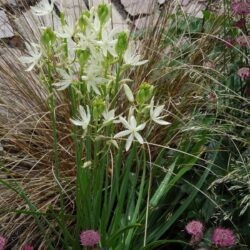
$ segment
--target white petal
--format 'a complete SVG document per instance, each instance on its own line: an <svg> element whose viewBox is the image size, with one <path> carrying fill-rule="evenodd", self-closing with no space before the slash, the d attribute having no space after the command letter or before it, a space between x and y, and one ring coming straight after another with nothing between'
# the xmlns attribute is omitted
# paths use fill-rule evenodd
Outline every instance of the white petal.
<svg viewBox="0 0 250 250"><path fill-rule="evenodd" d="M85 120L87 117L86 113L83 107L80 105L79 108L79 112L82 119Z"/></svg>
<svg viewBox="0 0 250 250"><path fill-rule="evenodd" d="M92 84L91 86L96 94L98 95L102 95L101 94L98 88L95 84Z"/></svg>
<svg viewBox="0 0 250 250"><path fill-rule="evenodd" d="M113 109L109 111L107 110L102 113L102 115L104 119L104 123L107 123L115 119L115 109Z"/></svg>
<svg viewBox="0 0 250 250"><path fill-rule="evenodd" d="M21 63L26 64L33 63L34 60L33 57L27 56L23 56L18 59Z"/></svg>
<svg viewBox="0 0 250 250"><path fill-rule="evenodd" d="M161 125L168 125L172 123L159 119L154 119L153 121L158 124Z"/></svg>
<svg viewBox="0 0 250 250"><path fill-rule="evenodd" d="M64 31L61 32L55 32L58 37L63 38L69 38L72 36Z"/></svg>
<svg viewBox="0 0 250 250"><path fill-rule="evenodd" d="M120 32L120 28L118 27L116 27L112 29L110 33L110 37L113 37L111 38L115 37L116 34ZM128 31L127 30L127 32L128 32ZM117 40L117 39L116 38L116 40Z"/></svg>
<svg viewBox="0 0 250 250"><path fill-rule="evenodd" d="M133 139L134 137L132 133L128 138L126 142L125 148L127 152L131 146L131 145L133 141Z"/></svg>
<svg viewBox="0 0 250 250"><path fill-rule="evenodd" d="M69 87L71 83L68 81L62 81L60 82L55 83L52 85L56 86L57 90L62 91L60 90L64 90Z"/></svg>
<svg viewBox="0 0 250 250"><path fill-rule="evenodd" d="M132 115L130 118L130 124L133 129L135 129L137 124L135 117Z"/></svg>
<svg viewBox="0 0 250 250"><path fill-rule="evenodd" d="M113 109L109 111L108 114L109 120L110 118L114 119L115 115L115 109Z"/></svg>
<svg viewBox="0 0 250 250"><path fill-rule="evenodd" d="M29 72L30 71L34 68L35 64L36 63L32 63L25 71Z"/></svg>
<svg viewBox="0 0 250 250"><path fill-rule="evenodd" d="M132 133L131 132L130 130L125 130L123 131L122 131L118 133L115 135L114 134L114 138L118 138L126 136Z"/></svg>
<svg viewBox="0 0 250 250"><path fill-rule="evenodd" d="M144 64L148 62L148 60L143 60L141 61L135 62L132 64L130 65L135 66L139 66Z"/></svg>
<svg viewBox="0 0 250 250"><path fill-rule="evenodd" d="M134 135L136 139L137 139L140 144L143 144L144 142L144 141L142 137L139 133L135 132Z"/></svg>
<svg viewBox="0 0 250 250"><path fill-rule="evenodd" d="M118 143L114 140L110 140L111 143L118 149L119 149Z"/></svg>
<svg viewBox="0 0 250 250"><path fill-rule="evenodd" d="M53 10L54 4L54 0L51 1L51 3L48 2L48 0L43 0L36 5L37 6L32 6L30 7L33 13L34 14L38 16L42 16L48 14Z"/></svg>
<svg viewBox="0 0 250 250"><path fill-rule="evenodd" d="M119 119L124 126L128 129L130 129L130 125L129 124L126 120L127 119L125 119L121 116L120 115Z"/></svg>
<svg viewBox="0 0 250 250"><path fill-rule="evenodd" d="M140 125L136 127L136 131L139 131L144 129L146 125L146 123L142 123L144 124L140 124Z"/></svg>
<svg viewBox="0 0 250 250"><path fill-rule="evenodd" d="M157 106L153 112L154 116L154 117L158 117L163 110L164 109L164 105L160 105L162 106Z"/></svg>
<svg viewBox="0 0 250 250"><path fill-rule="evenodd" d="M114 46L110 46L108 50L109 52L113 57L117 57L117 54ZM116 42L117 41L113 42L116 43Z"/></svg>
<svg viewBox="0 0 250 250"><path fill-rule="evenodd" d="M84 124L84 122L80 120L76 120L70 119L70 120L74 125L79 126L83 126Z"/></svg>
<svg viewBox="0 0 250 250"><path fill-rule="evenodd" d="M90 110L88 105L86 106L87 108L87 117L86 117L89 124L91 117Z"/></svg>

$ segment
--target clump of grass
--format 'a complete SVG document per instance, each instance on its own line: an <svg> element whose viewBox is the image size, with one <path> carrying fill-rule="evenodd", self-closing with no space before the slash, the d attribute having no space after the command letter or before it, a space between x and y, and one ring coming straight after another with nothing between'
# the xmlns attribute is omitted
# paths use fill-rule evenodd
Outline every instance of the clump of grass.
<svg viewBox="0 0 250 250"><path fill-rule="evenodd" d="M9 246L19 246L32 242L38 247L54 248L71 246L75 249L79 248L79 234L81 230L98 229L101 236L101 246L143 249L152 249L158 245L169 244L168 240L176 239L169 229L174 227L179 219L184 219L190 206L201 191L204 186L208 186L209 176L213 179L220 174L214 170L223 166L217 160L221 144L211 148L211 142L218 139L217 135L228 136L227 128L232 128L237 121L233 114L228 122L227 110L231 108L230 104L225 105L221 98L229 98L245 101L245 99L234 91L222 84L226 77L222 72L224 65L232 59L214 50L214 45L219 44L218 37L223 31L226 20L225 16L217 17L208 12L203 19L190 18L180 11L172 12L172 3L168 2L162 9L158 17L154 17L154 25L146 28L143 32L131 31L130 40L139 44L139 50L148 63L139 67L130 67L121 74L120 79L132 79L129 87L135 96L143 86L154 86L155 102L164 103L168 116L168 121L172 123L171 127L152 126L147 136L147 142L142 147L136 144L126 153L120 140L115 143L113 139L114 134L110 128L102 135L98 134L99 119L91 128L86 136L81 130L73 126L69 119L76 119L79 105L89 105L94 105L93 100L96 96L91 92L93 99L82 95L81 89L73 88L69 91L58 91L52 84L60 81L61 76L56 66L69 71L69 65L65 64L61 58L56 56L56 46L52 48L50 55L30 72L25 72L18 59L25 51L17 51L5 48L6 52L0 60L0 104L0 131L3 154L1 164L1 227L1 231L9 237ZM22 20L22 28L19 35L27 42L38 42L44 34L50 35L50 30L42 31L37 28L43 20L29 15ZM116 105L115 109L124 116L129 114L130 101L129 92L114 97ZM110 61L106 61L109 66L109 74L117 73L118 65L112 62L113 56L108 54ZM60 46L66 41L57 37ZM59 18L53 13L53 20L60 22ZM62 25L68 19L61 15ZM242 142L242 137L234 135L238 141ZM24 34L32 34L28 41ZM186 192L180 190L184 187L189 187ZM192 183L185 182L189 176ZM138 104L135 112L141 108ZM115 149L118 142L120 147ZM190 177L195 174L195 179ZM175 244L186 244L181 242Z"/></svg>

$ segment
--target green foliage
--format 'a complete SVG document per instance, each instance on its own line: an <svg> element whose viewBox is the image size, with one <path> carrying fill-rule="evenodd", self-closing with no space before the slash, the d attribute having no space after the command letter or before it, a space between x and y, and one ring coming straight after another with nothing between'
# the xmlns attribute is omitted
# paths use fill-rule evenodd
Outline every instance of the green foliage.
<svg viewBox="0 0 250 250"><path fill-rule="evenodd" d="M46 47L48 47L54 44L56 40L56 36L52 29L49 27L47 28L43 31L43 32L41 36L41 43Z"/></svg>
<svg viewBox="0 0 250 250"><path fill-rule="evenodd" d="M50 162L53 166L53 180L57 202L49 207L45 212L41 212L17 181L0 179L2 185L16 193L28 206L27 210L15 210L16 214L33 216L41 236L47 226L49 233L44 238L49 249L81 249L79 237L81 231L89 229L97 230L102 237L98 247L111 250L150 249L179 246L185 249L192 248L183 230L189 220L198 219L205 222L208 227L208 232L203 238L209 248L212 227L225 226L233 227L238 236L240 242L236 247L249 244L248 235L248 226L243 224L249 217L250 198L249 193L249 129L245 126L249 110L242 107L249 105L241 91L245 80L240 79L236 74L237 69L246 63L247 53L239 48L230 49L225 47L218 37L229 34L236 37L240 32L231 27L231 19L225 15L217 15L205 10L203 19L184 15L181 11L169 16L167 29L163 29L159 45L159 51L169 50L169 57L149 58L149 66L134 68L146 63L129 43L128 34L124 32L116 33L108 28L110 13L110 7L102 3L98 8L83 12L74 25L70 28L65 16L61 18L62 33L47 27L42 33L38 53L30 53L31 68L35 67L43 86L50 115L47 127L40 130L50 132ZM66 206L69 194L74 205L71 210ZM211 60L215 66L207 67L202 65ZM61 138L70 138L66 145L61 143ZM171 121L171 125L159 126L166 120ZM62 106L66 107L61 114L58 109ZM65 174L64 166L72 174ZM9 171L7 167L3 167L2 171ZM164 105L157 104L164 101Z"/></svg>

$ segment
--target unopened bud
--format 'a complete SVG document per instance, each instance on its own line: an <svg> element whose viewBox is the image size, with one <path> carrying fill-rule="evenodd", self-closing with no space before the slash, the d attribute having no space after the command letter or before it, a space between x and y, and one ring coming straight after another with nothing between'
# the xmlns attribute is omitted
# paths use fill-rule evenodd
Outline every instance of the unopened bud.
<svg viewBox="0 0 250 250"><path fill-rule="evenodd" d="M123 84L124 89L126 97L128 98L129 102L134 102L134 97L132 92L130 88L127 84Z"/></svg>
<svg viewBox="0 0 250 250"><path fill-rule="evenodd" d="M52 45L56 40L56 36L52 29L49 27L45 29L42 34L41 39L41 43L45 46L47 47Z"/></svg>
<svg viewBox="0 0 250 250"><path fill-rule="evenodd" d="M118 35L117 43L116 44L115 48L118 55L123 56L123 55L127 49L128 45L128 36L126 32L120 32Z"/></svg>
<svg viewBox="0 0 250 250"><path fill-rule="evenodd" d="M138 91L136 95L136 100L138 103L139 104L145 104L148 100L152 98L154 89L154 87L148 83L147 84L146 82L141 84Z"/></svg>
<svg viewBox="0 0 250 250"><path fill-rule="evenodd" d="M109 17L110 12L109 7L105 4L100 4L98 7L97 12L101 25L104 25L107 21Z"/></svg>

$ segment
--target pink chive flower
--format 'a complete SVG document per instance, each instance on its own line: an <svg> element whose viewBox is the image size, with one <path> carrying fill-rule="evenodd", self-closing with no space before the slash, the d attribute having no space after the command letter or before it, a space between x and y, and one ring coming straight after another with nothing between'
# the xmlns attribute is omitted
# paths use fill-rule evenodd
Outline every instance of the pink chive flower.
<svg viewBox="0 0 250 250"><path fill-rule="evenodd" d="M231 6L232 10L235 13L233 14L244 15L250 14L250 3L244 1L240 1L238 2L233 2Z"/></svg>
<svg viewBox="0 0 250 250"><path fill-rule="evenodd" d="M250 77L250 68L248 67L243 67L239 69L238 68L237 74L240 78L245 79L249 79Z"/></svg>
<svg viewBox="0 0 250 250"><path fill-rule="evenodd" d="M235 245L236 243L236 238L232 230L228 229L221 228L217 227L219 228L214 229L212 236L212 243L217 247L230 247Z"/></svg>
<svg viewBox="0 0 250 250"><path fill-rule="evenodd" d="M3 250L5 247L7 242L6 238L5 238L2 236L0 236L0 250Z"/></svg>
<svg viewBox="0 0 250 250"><path fill-rule="evenodd" d="M188 234L192 235L193 236L199 236L203 234L204 227L202 222L194 220L192 221L190 221L185 227L186 230Z"/></svg>
<svg viewBox="0 0 250 250"><path fill-rule="evenodd" d="M241 46L244 47L250 47L250 36L240 36L236 38L236 43Z"/></svg>
<svg viewBox="0 0 250 250"><path fill-rule="evenodd" d="M240 29L244 28L246 24L246 19L245 18L241 18L241 19L235 22L233 26Z"/></svg>
<svg viewBox="0 0 250 250"><path fill-rule="evenodd" d="M100 241L100 236L98 232L93 230L85 230L87 231L82 231L80 235L80 241L82 246L87 246L92 247L99 243Z"/></svg>
<svg viewBox="0 0 250 250"><path fill-rule="evenodd" d="M226 47L231 48L235 45L235 40L230 38L227 38L223 40L226 46Z"/></svg>
<svg viewBox="0 0 250 250"><path fill-rule="evenodd" d="M30 245L25 245L22 250L34 250L34 247Z"/></svg>

